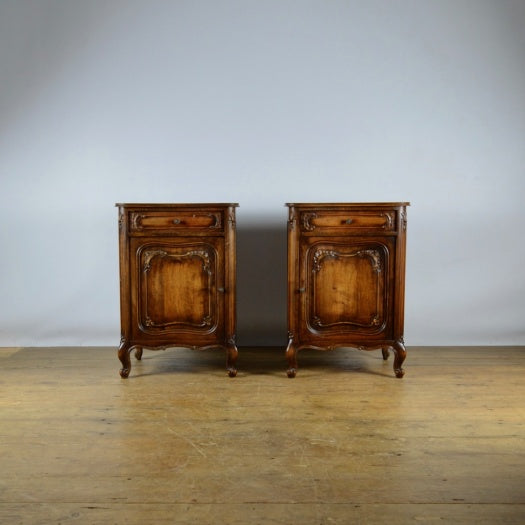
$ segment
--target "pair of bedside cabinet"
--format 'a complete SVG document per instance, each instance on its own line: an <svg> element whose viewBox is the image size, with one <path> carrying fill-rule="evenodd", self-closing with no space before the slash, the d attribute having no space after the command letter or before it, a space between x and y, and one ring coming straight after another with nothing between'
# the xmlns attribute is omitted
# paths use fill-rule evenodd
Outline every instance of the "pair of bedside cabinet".
<svg viewBox="0 0 525 525"><path fill-rule="evenodd" d="M407 208L408 202L392 203L329 203L288 204L288 343L286 351L288 377L295 377L297 370L297 352L304 348L328 350L338 347L356 347L360 349L381 349L384 360L388 358L390 349L394 352L394 374L399 378L404 376L402 364L406 357L403 338ZM235 340L236 320L236 203L222 204L117 204L119 215L120 294L121 308L121 342L118 352L121 378L128 377L131 367L130 353L135 348L135 357L141 360L143 348L162 349L170 347L206 348L217 347L226 350L226 369L230 377L236 376L238 351Z"/></svg>

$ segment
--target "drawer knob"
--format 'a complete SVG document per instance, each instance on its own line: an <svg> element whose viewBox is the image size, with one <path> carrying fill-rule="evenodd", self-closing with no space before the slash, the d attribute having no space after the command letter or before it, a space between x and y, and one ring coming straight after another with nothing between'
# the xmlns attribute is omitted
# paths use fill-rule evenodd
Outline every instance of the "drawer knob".
<svg viewBox="0 0 525 525"><path fill-rule="evenodd" d="M225 292L225 288L223 287L219 287L218 290L219 293L223 293Z"/></svg>
<svg viewBox="0 0 525 525"><path fill-rule="evenodd" d="M181 220L177 218L174 218L172 222L177 225L181 223Z"/></svg>
<svg viewBox="0 0 525 525"><path fill-rule="evenodd" d="M302 287L298 289L299 293L304 293L306 289L304 288L306 287Z"/></svg>
<svg viewBox="0 0 525 525"><path fill-rule="evenodd" d="M345 224L351 224L353 221L353 219L349 218L347 220L346 218Z"/></svg>

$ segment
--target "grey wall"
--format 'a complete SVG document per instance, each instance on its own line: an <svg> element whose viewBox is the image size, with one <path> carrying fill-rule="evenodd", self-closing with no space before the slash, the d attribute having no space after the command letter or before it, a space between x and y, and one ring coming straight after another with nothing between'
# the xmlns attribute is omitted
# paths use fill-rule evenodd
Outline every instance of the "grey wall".
<svg viewBox="0 0 525 525"><path fill-rule="evenodd" d="M117 231L115 202L238 202L239 344L284 344L286 340L286 201L409 201L406 325L406 344L525 344L525 248L523 240L525 172L525 1L422 0L376 1L211 0L205 1L0 0L0 240L2 246L0 288L0 346L47 345L117 345L119 338Z"/></svg>

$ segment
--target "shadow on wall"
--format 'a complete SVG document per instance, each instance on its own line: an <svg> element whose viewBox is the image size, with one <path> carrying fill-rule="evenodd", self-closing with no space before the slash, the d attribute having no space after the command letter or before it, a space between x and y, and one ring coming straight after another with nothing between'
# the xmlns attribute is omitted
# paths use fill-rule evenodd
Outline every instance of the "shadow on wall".
<svg viewBox="0 0 525 525"><path fill-rule="evenodd" d="M282 225L246 226L237 225L237 345L242 346L286 346L287 340L287 227L286 222Z"/></svg>

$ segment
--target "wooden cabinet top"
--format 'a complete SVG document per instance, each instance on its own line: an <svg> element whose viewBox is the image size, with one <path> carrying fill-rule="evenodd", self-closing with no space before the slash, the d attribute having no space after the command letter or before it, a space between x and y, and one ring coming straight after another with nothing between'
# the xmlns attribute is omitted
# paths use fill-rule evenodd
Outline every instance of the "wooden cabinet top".
<svg viewBox="0 0 525 525"><path fill-rule="evenodd" d="M379 207L384 208L386 207L391 208L395 208L405 206L410 206L410 202L379 202L373 203L369 202L361 203L355 203L350 203L286 203L286 206L290 207L305 208L316 208L320 209L325 208L334 208L338 207L351 208L377 208Z"/></svg>
<svg viewBox="0 0 525 525"><path fill-rule="evenodd" d="M152 209L162 209L171 208L175 209L186 208L203 208L207 209L212 208L217 208L238 207L238 203L116 203L115 206L125 208Z"/></svg>

